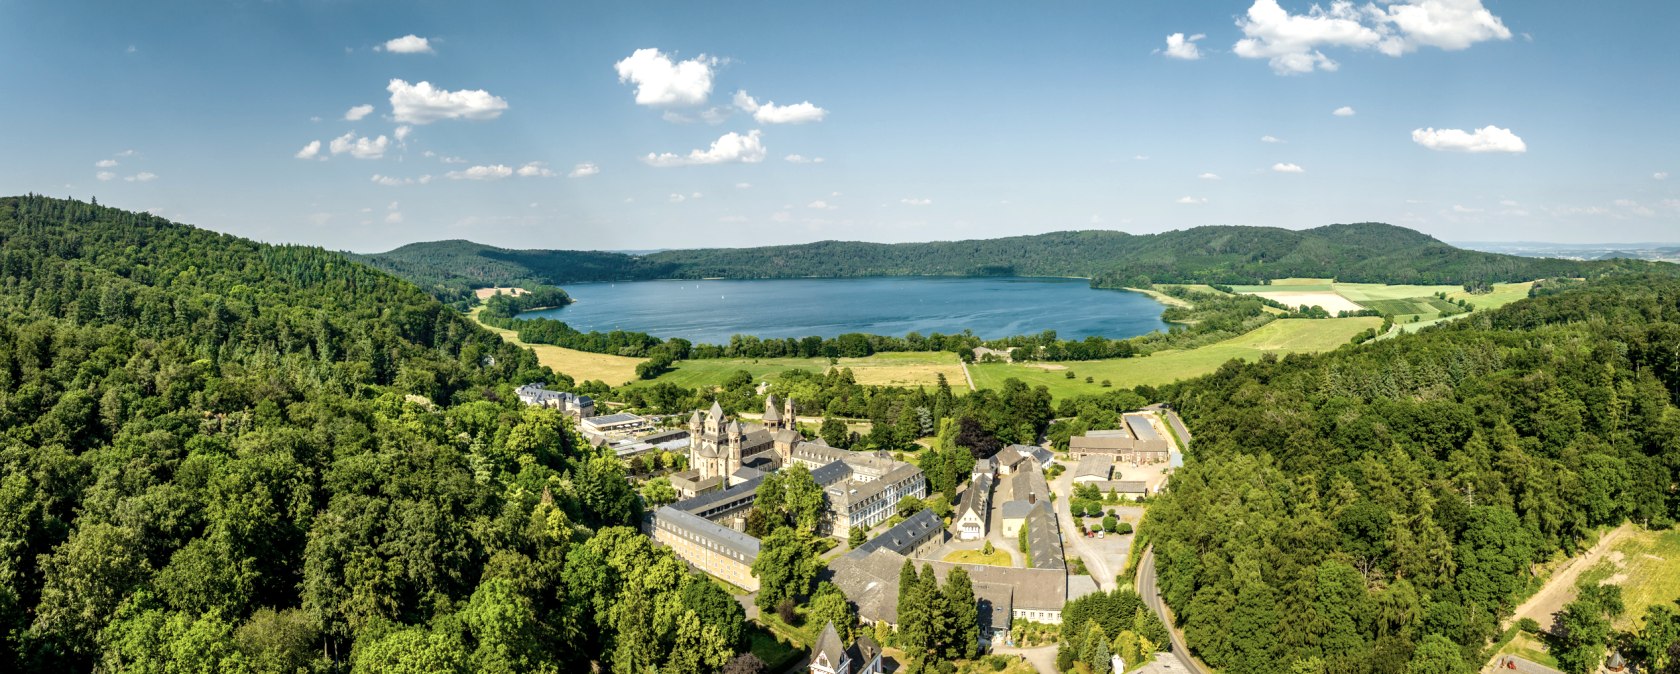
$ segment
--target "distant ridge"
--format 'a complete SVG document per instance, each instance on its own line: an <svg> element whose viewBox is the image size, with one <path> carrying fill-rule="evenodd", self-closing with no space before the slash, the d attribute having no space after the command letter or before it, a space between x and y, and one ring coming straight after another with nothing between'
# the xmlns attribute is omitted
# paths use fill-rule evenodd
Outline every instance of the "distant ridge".
<svg viewBox="0 0 1680 674"><path fill-rule="evenodd" d="M1269 227L1209 226L1142 236L1107 230L1070 231L993 239L890 244L836 241L768 247L667 250L640 256L611 252L555 250L511 250L460 240L410 244L385 253L354 256L441 293L464 293L467 288L524 283L564 284L597 281L672 278L777 278L935 275L954 276L1064 276L1092 278L1095 285L1136 285L1143 282L1248 284L1289 277L1321 277L1353 282L1441 284L1491 283L1557 276L1591 276L1608 270L1649 264L1630 260L1587 261L1538 258L1463 250L1414 230L1381 223L1331 224L1300 231Z"/></svg>

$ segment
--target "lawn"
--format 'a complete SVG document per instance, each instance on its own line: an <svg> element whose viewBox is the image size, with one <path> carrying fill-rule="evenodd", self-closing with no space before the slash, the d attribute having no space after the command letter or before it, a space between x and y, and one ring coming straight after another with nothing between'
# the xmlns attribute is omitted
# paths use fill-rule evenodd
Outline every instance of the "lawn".
<svg viewBox="0 0 1680 674"><path fill-rule="evenodd" d="M895 352L877 354L863 358L839 358L837 367L851 368L858 384L896 386L935 386L939 374L944 374L952 389L967 389L960 360L956 354L948 352ZM755 380L764 380L791 369L803 369L815 372L825 372L830 366L828 358L729 358L678 361L673 370L652 381L670 383L687 388L700 388L720 385L736 372L744 370L752 374Z"/></svg>
<svg viewBox="0 0 1680 674"><path fill-rule="evenodd" d="M980 550L957 550L946 556L942 561L949 562L1009 567L1013 566L1013 560L1007 552L1002 550L996 550L990 555L986 555Z"/></svg>
<svg viewBox="0 0 1680 674"><path fill-rule="evenodd" d="M1368 328L1379 328L1383 319L1372 317L1339 319L1279 319L1249 333L1207 346L1187 351L1167 351L1139 358L1041 363L984 364L969 366L978 387L1001 388L1007 378L1017 378L1031 385L1044 384L1055 397L1095 394L1108 390L1099 385L1104 379L1109 380L1114 388L1129 388L1139 385L1160 385L1209 373L1231 359L1253 360L1268 352L1279 354L1326 351L1348 343L1354 335ZM1075 379L1065 378L1068 371L1075 373ZM1083 381L1088 376L1094 379L1093 384Z"/></svg>
<svg viewBox="0 0 1680 674"><path fill-rule="evenodd" d="M644 359L580 351L546 344L529 344L520 340L515 332L479 323L481 326L495 333L510 343L531 349L536 355L540 363L557 372L571 376L577 382L599 380L613 386L625 384L636 379L635 367ZM478 313L483 307L473 309L469 315L476 323Z"/></svg>
<svg viewBox="0 0 1680 674"><path fill-rule="evenodd" d="M1460 288L1448 293L1448 300L1465 299L1472 303L1477 310L1494 309L1526 298L1533 285L1532 281L1520 283L1507 283L1495 284L1491 293L1481 294L1472 294L1464 291Z"/></svg>
<svg viewBox="0 0 1680 674"><path fill-rule="evenodd" d="M1616 622L1617 629L1628 629L1641 626L1646 608L1658 604L1671 604L1680 598L1680 530L1650 531L1641 529L1633 531L1618 541L1607 558L1594 568L1583 572L1580 582L1607 582L1621 585L1626 611Z"/></svg>
<svg viewBox="0 0 1680 674"><path fill-rule="evenodd" d="M791 644L775 635L765 627L754 621L747 621L746 632L749 643L749 651L768 665L767 671L780 671L801 657L808 647Z"/></svg>

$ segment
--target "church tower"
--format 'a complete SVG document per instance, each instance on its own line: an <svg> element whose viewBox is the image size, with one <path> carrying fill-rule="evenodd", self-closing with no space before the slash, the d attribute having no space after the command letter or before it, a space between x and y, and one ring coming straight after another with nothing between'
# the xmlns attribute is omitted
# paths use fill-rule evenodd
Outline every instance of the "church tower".
<svg viewBox="0 0 1680 674"><path fill-rule="evenodd" d="M738 422L732 420L726 429L727 439L727 450L719 453L725 458L721 459L725 462L723 475L726 479L742 468L742 442L744 435Z"/></svg>
<svg viewBox="0 0 1680 674"><path fill-rule="evenodd" d="M782 415L785 428L797 431L798 429L797 417L795 415L795 407L794 403L790 397L784 401L784 410Z"/></svg>
<svg viewBox="0 0 1680 674"><path fill-rule="evenodd" d="M776 400L773 394L766 396L765 408L762 420L766 429L775 430L784 427L782 418L776 404Z"/></svg>

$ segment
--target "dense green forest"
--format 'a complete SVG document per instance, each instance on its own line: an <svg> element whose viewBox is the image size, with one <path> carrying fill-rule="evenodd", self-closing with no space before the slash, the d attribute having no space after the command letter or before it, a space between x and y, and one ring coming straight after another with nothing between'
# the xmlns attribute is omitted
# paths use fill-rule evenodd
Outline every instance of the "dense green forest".
<svg viewBox="0 0 1680 674"><path fill-rule="evenodd" d="M1537 297L1407 337L1324 354L1228 364L1217 372L1164 390L1196 435L1191 461L1150 509L1143 533L1154 541L1162 588L1195 651L1216 668L1243 672L1404 672L1409 664L1439 658L1444 644L1453 644L1467 668L1532 581L1531 564L1580 549L1597 528L1629 520L1660 528L1673 525L1680 502L1680 279L1631 275L1539 288Z"/></svg>
<svg viewBox="0 0 1680 674"><path fill-rule="evenodd" d="M1299 231L1267 227L1209 226L1149 235L1133 235L1112 231L1076 231L983 240L893 244L829 241L797 245L731 249L670 250L639 256L618 253L556 250L507 250L460 240L412 244L384 253L358 257L442 293L464 293L467 287L529 283L564 284L593 281L668 278L772 278L936 275L959 276L1088 276L1097 287L1147 287L1149 283L1210 283L1251 284L1284 277L1332 277L1348 282L1451 284L1482 284L1560 276L1583 277L1618 268L1647 268L1650 263L1628 260L1585 262L1484 253L1459 249L1413 230L1377 223L1331 225Z"/></svg>
<svg viewBox="0 0 1680 674"><path fill-rule="evenodd" d="M734 656L742 642L743 613L727 593L634 530L642 510L616 459L589 451L559 413L519 406L511 382L570 383L405 281L317 248L266 245L87 203L30 196L0 199L0 669L16 672L160 672L587 671L593 664L615 672L713 672Z"/></svg>

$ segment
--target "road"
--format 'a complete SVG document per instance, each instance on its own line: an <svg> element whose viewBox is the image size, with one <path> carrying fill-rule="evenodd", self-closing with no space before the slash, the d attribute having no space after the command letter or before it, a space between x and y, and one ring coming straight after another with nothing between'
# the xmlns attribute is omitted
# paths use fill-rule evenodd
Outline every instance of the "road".
<svg viewBox="0 0 1680 674"><path fill-rule="evenodd" d="M1574 558L1553 574L1542 588L1512 612L1502 625L1502 630L1522 618L1532 618L1544 629L1549 630L1553 626L1555 614L1561 611L1566 604L1574 599L1577 593L1576 580L1583 571L1597 565L1611 550L1617 541L1632 530L1633 525L1625 523L1602 536L1596 544L1585 553Z"/></svg>
<svg viewBox="0 0 1680 674"><path fill-rule="evenodd" d="M1156 575L1152 547L1145 549L1139 562L1136 576L1139 594L1169 629L1174 652L1191 673L1198 674L1213 674L1213 670L1204 664L1190 652L1185 643L1181 630L1175 626L1173 619L1156 586Z"/></svg>
<svg viewBox="0 0 1680 674"><path fill-rule="evenodd" d="M1105 555L1096 549L1081 535L1071 515L1070 502L1072 472L1070 469L1052 483L1052 490L1061 495L1055 502L1053 507L1059 518L1064 548L1072 547L1075 553L1085 562L1087 570L1102 591L1111 591L1117 588L1117 570L1111 568Z"/></svg>

